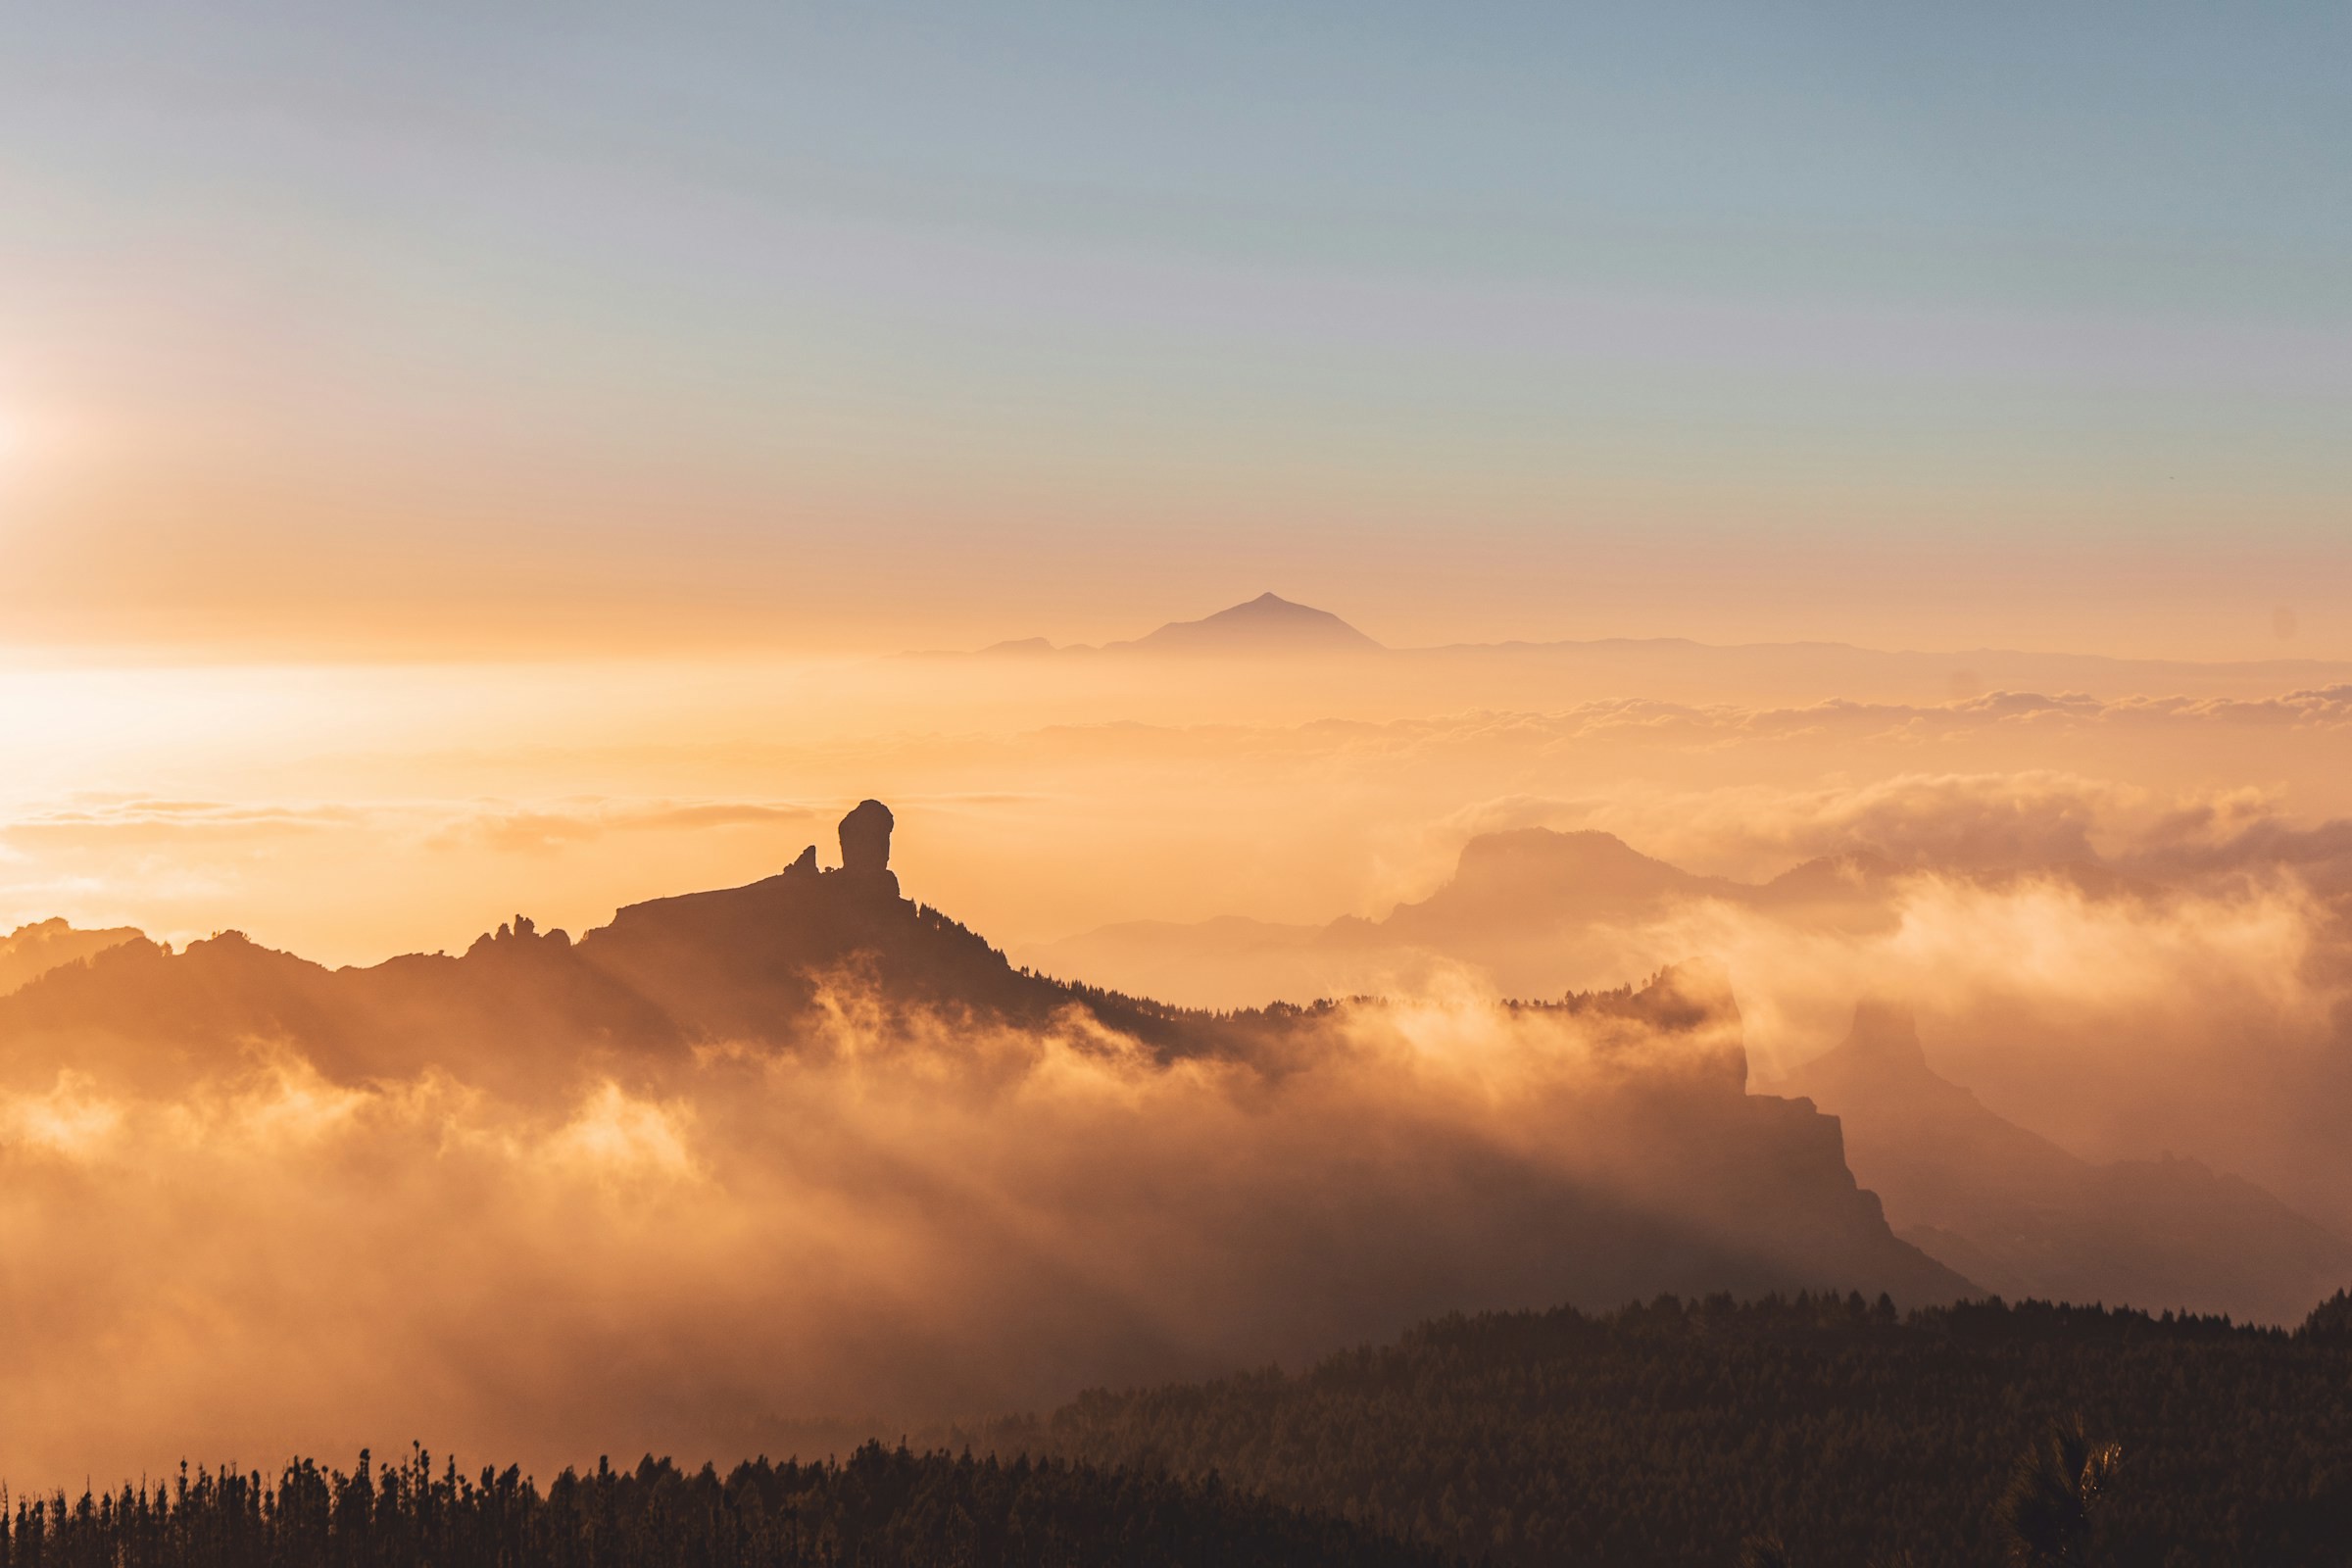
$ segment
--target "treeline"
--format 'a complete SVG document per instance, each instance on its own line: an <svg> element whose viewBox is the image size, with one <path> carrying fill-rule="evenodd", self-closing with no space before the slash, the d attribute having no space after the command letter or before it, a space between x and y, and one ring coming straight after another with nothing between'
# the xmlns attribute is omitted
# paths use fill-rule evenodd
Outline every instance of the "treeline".
<svg viewBox="0 0 2352 1568"><path fill-rule="evenodd" d="M0 1524L0 1568L1031 1568L1366 1565L1370 1568L1435 1568L1439 1554L1329 1517L1317 1517L1238 1493L1211 1477L1185 1481L1054 1460L998 1462L867 1445L842 1463L743 1463L723 1478L708 1465L694 1474L649 1457L633 1470L561 1474L543 1494L514 1468L470 1477L417 1449L402 1464L373 1468L365 1453L351 1474L298 1460L270 1482L258 1473L197 1473L152 1489L17 1501Z"/></svg>
<svg viewBox="0 0 2352 1568"><path fill-rule="evenodd" d="M1798 1568L2000 1564L2017 1544L2003 1510L2023 1454L2040 1452L2055 1420L2073 1423L2118 1452L2093 1510L2090 1562L2177 1567L2352 1563L2352 1302L2338 1298L2295 1335L2206 1318L1998 1301L1898 1314L1886 1299L1801 1296L1792 1299L1659 1301L1596 1315L1572 1310L1439 1319L1386 1348L1349 1350L1294 1377L1273 1370L1203 1384L1088 1395L1045 1420L1011 1421L969 1436L985 1449L1046 1452L1225 1482L1495 1564L1731 1564L1756 1540Z"/></svg>
<svg viewBox="0 0 2352 1568"><path fill-rule="evenodd" d="M514 1468L469 1476L417 1450L400 1464L342 1472L299 1460L277 1474L197 1471L161 1486L0 1502L0 1568L990 1568L1497 1564L1768 1564L1809 1568L1986 1568L2006 1560L2173 1567L2352 1563L2352 1298L2338 1294L2294 1334L2206 1318L1994 1300L1912 1312L1850 1296L1656 1301L1597 1315L1569 1310L1438 1319L1386 1348L1349 1350L1294 1377L1272 1370L1208 1383L1088 1395L1045 1420L1009 1420L969 1436L988 1457L868 1445L846 1460L682 1470L666 1460L557 1477L543 1494Z"/></svg>

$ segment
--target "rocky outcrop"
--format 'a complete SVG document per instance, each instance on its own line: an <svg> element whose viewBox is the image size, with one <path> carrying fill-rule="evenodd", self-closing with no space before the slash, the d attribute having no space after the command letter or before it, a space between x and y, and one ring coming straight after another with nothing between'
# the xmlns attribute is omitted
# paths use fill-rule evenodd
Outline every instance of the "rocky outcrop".
<svg viewBox="0 0 2352 1568"><path fill-rule="evenodd" d="M896 820L888 808L878 801L869 799L860 802L839 822L838 833L842 856L841 874L860 887L897 898L900 890L896 875L889 870L890 839Z"/></svg>
<svg viewBox="0 0 2352 1568"><path fill-rule="evenodd" d="M532 919L517 913L510 924L502 923L494 933L487 933L477 938L467 951L467 957L519 951L537 944L543 944L559 952L571 946L568 934L560 927L541 934Z"/></svg>

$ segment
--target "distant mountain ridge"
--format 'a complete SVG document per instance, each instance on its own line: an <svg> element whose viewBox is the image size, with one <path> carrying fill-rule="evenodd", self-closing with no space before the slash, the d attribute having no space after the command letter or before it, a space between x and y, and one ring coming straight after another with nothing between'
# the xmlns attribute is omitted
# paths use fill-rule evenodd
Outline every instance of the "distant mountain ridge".
<svg viewBox="0 0 2352 1568"><path fill-rule="evenodd" d="M1412 955L1488 968L1504 994L1537 998L1563 989L1555 970L1581 928L1642 918L1693 900L1716 900L1768 909L1804 920L1863 927L1888 918L1886 903L1901 868L1867 851L1817 858L1762 884L1699 875L1639 852L1610 832L1528 827L1476 835L1464 844L1450 878L1422 900L1399 904L1378 919L1345 915L1322 925L1285 924L1227 915L1197 923L1126 922L1023 950L1029 960L1124 988L1183 995L1185 974L1233 970L1237 983L1203 999L1227 1006L1332 990L1331 976L1413 970Z"/></svg>
<svg viewBox="0 0 2352 1568"><path fill-rule="evenodd" d="M1849 1159L1861 1178L1882 1195L1897 1232L2002 1297L2159 1305L2271 1323L2296 1322L2315 1300L2352 1281L2352 1247L2252 1184L2180 1156L2093 1164L2000 1116L1928 1064L1911 1009L1889 1002L1864 1001L1843 1043L1798 1069L1782 1088L1810 1098L1844 1123Z"/></svg>
<svg viewBox="0 0 2352 1568"><path fill-rule="evenodd" d="M1769 691L1788 701L1809 691L1811 700L1950 702L1997 692L2123 696L2262 696L2352 684L2352 661L2292 658L2207 662L2018 649L1884 649L1831 641L1714 643L1684 637L1615 637L1544 640L1502 639L1402 647L1380 644L1335 613L1268 593L1195 620L1169 622L1143 636L1097 645L1056 645L1042 635L1006 640L977 651L988 658L1024 657L1046 661L1111 654L1185 657L1211 655L1290 660L1312 655L1379 655L1384 678L1450 694L1436 700L1544 705L1567 682L1589 692L1706 701ZM914 658L966 658L974 655L937 651Z"/></svg>
<svg viewBox="0 0 2352 1568"><path fill-rule="evenodd" d="M51 971L0 1002L0 1086L39 1094L68 1071L168 1091L190 1074L232 1069L260 1044L294 1049L336 1083L395 1082L442 1069L503 1096L557 1100L602 1080L661 1092L701 1072L709 1051L823 1054L845 1016L886 1052L924 1053L941 1072L957 1071L957 1053L995 1029L1059 1030L1082 1043L1107 1032L1142 1043L1161 1063L1201 1056L1277 1081L1350 1049L1336 1030L1352 1008L1377 1013L1375 1001L1209 1014L1018 970L975 932L903 897L888 863L889 811L870 801L843 820L843 865L822 870L811 848L782 872L748 885L635 904L578 941L518 916L457 956L413 954L368 968L328 969L226 932L177 953L140 940ZM1361 1265L1388 1282L1367 1304L1336 1300L1305 1344L1369 1330L1385 1319L1362 1311L1439 1310L1478 1299L1616 1301L1670 1291L1856 1288L1918 1303L1968 1295L1970 1283L1888 1232L1878 1200L1853 1182L1835 1122L1799 1102L1749 1094L1738 1008L1720 972L1689 964L1634 986L1521 1009L1563 1019L1600 1052L1587 1093L1564 1102L1557 1141L1575 1160L1530 1159L1472 1142L1447 1154L1480 1202L1466 1217L1425 1196L1382 1196L1379 1172L1363 1172L1333 1203L1419 1204L1418 1241L1393 1236L1394 1259Z"/></svg>
<svg viewBox="0 0 2352 1568"><path fill-rule="evenodd" d="M1117 653L1170 656L1355 654L1385 652L1383 645L1330 612L1289 601L1269 591L1196 620L1168 622L1142 637L1095 646L1075 645L1058 648L1043 636L1001 642L981 651L989 655L1014 655Z"/></svg>
<svg viewBox="0 0 2352 1568"><path fill-rule="evenodd" d="M1294 603L1267 591L1254 599L1193 621L1171 622L1133 642L1109 644L1109 648L1152 652L1211 652L1276 649L1287 651L1381 651L1382 645L1330 612Z"/></svg>
<svg viewBox="0 0 2352 1568"><path fill-rule="evenodd" d="M1868 849L1816 857L1759 884L1692 873L1642 853L1607 831L1527 827L1478 834L1464 843L1450 877L1423 899L1397 904L1383 917L1342 916L1321 925L1270 922L1231 914L1198 922L1125 921L1022 950L1028 960L1120 987L1224 1007L1361 987L1344 982L1349 974L1410 972L1423 960L1470 964L1488 972L1503 995L1538 998L1565 988L1559 965L1575 956L1578 932L1642 920L1694 901L1720 901L1817 927L1862 932L1888 927L1906 868ZM1970 873L1975 881L1994 886L2026 877L2063 882L2095 899L2145 890L2101 864L2072 861ZM1216 982L1213 992L1187 987L1204 976Z"/></svg>
<svg viewBox="0 0 2352 1568"><path fill-rule="evenodd" d="M77 929L60 917L21 926L0 940L0 996L4 996L57 968L79 961L129 942L144 941L144 933L131 927Z"/></svg>
<svg viewBox="0 0 2352 1568"><path fill-rule="evenodd" d="M1884 1199L1896 1233L1978 1284L2003 1295L2199 1310L2281 1323L2352 1280L2352 1246L2252 1183L2178 1156L2096 1165L1999 1116L1928 1067L1907 1011L1864 1004L1846 1042L1773 1088L1809 1098L1842 1122L1856 1178ZM1032 960L1111 984L1231 1004L1309 991L1333 976L1437 978L1450 965L1475 965L1509 996L1557 995L1562 971L1603 935L1703 901L1740 906L1808 929L1867 932L1891 925L1904 868L1868 852L1814 858L1761 884L1698 875L1642 854L1607 832L1523 828L1475 836L1462 847L1452 877L1429 895L1376 919L1343 917L1321 926L1272 924L1229 916L1195 924L1113 925L1028 952ZM1974 873L1990 885L2028 876L2065 881L2089 899L2132 898L2151 891L2100 865L2085 862Z"/></svg>

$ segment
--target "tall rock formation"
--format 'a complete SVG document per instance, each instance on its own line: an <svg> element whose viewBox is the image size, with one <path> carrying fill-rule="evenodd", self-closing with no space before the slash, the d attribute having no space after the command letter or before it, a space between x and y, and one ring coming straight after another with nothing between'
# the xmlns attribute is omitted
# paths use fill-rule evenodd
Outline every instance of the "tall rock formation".
<svg viewBox="0 0 2352 1568"><path fill-rule="evenodd" d="M839 822L838 834L842 857L841 873L863 887L887 891L888 897L897 898L900 888L895 874L889 870L890 841L896 820L889 808L877 800L864 799Z"/></svg>

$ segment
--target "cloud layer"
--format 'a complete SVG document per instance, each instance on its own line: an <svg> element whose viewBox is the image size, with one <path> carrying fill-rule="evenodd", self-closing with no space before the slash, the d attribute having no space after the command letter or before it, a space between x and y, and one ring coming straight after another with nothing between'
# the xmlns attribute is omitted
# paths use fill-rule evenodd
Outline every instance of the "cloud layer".
<svg viewBox="0 0 2352 1568"><path fill-rule="evenodd" d="M496 1040L444 1041L435 1065L396 1079L331 1080L289 1039L254 1039L222 1055L179 1047L45 1060L20 1041L0 1094L0 1231L9 1260L0 1326L19 1357L0 1469L21 1487L98 1473L162 1472L180 1457L265 1463L290 1450L426 1443L540 1468L651 1448L723 1457L1057 1400L1084 1386L1303 1357L1457 1306L1614 1300L1652 1290L1833 1281L1905 1290L1933 1272L1893 1247L1812 1118L1759 1112L1739 1095L1737 1019L1604 1002L1583 1011L1511 1011L1463 994L1332 1013L1267 1057L1161 1061L1075 1010L1042 1033L884 1006L845 976L817 1036L791 1050L707 1045L689 1059L589 1055L519 1086L466 1070Z"/></svg>

